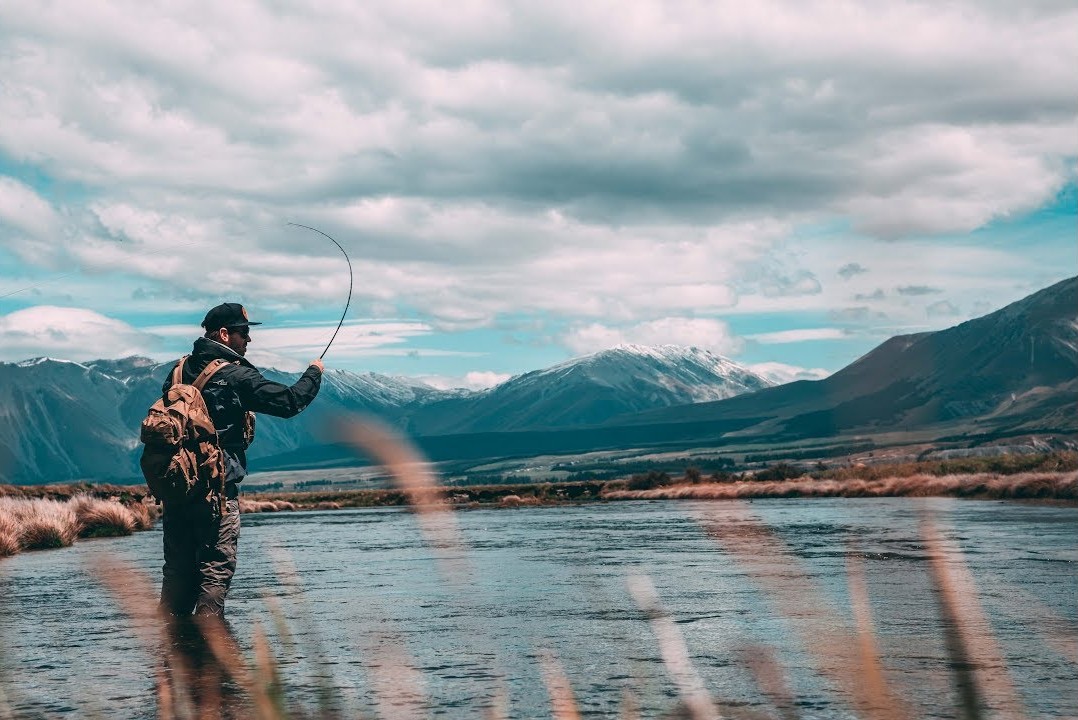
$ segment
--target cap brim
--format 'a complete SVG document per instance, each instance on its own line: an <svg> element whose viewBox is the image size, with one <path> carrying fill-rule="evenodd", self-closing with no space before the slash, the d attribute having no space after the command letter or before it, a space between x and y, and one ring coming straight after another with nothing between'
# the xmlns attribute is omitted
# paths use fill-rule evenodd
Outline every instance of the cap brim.
<svg viewBox="0 0 1078 720"><path fill-rule="evenodd" d="M228 325L222 327L232 328L250 326L264 324L261 322L246 321L239 323L235 323Z"/></svg>

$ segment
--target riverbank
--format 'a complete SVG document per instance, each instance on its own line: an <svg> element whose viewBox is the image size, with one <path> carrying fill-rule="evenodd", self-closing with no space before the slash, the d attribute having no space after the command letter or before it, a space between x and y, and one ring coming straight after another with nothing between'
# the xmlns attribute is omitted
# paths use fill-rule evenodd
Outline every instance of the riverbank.
<svg viewBox="0 0 1078 720"><path fill-rule="evenodd" d="M1078 502L1078 472L1054 473L1040 472L1005 476L983 473L960 475L934 476L920 474L905 477L847 481L802 479L777 482L739 482L720 484L681 484L642 490L615 490L604 493L603 498L610 500L679 499L717 500L812 497L957 497L982 499L1047 500Z"/></svg>
<svg viewBox="0 0 1078 720"><path fill-rule="evenodd" d="M631 480L439 488L445 502L455 507L505 507L544 506L607 501L663 499L716 500L812 497L955 497L984 499L1047 500L1078 503L1078 471L1064 472L1035 472L1004 475L989 473L956 474L939 476L922 474L874 479L816 479L806 476L777 481L739 480L711 481L689 475L676 478L638 478L634 488ZM290 510L404 506L410 503L405 492L393 490L351 490L332 492L261 493L243 501L241 508L246 512L267 512Z"/></svg>
<svg viewBox="0 0 1078 720"><path fill-rule="evenodd" d="M814 497L948 496L972 498L1078 502L1078 452L1060 452L1037 455L1023 455L882 464L852 463L839 468L783 463L736 472L719 472L706 476L690 466L676 474L655 470L622 478L511 484L442 486L428 490L453 507L524 507L642 499L740 499ZM323 490L242 492L239 505L242 513L283 512L301 510L331 510L349 507L397 507L413 503L408 491L398 489ZM159 506L153 505L145 486L100 485L79 483L35 486L0 486L0 498L70 503L79 498L96 498L157 517ZM0 530L11 546L16 533L10 520ZM75 536L90 527L66 520L53 523L75 527ZM68 529L52 542L65 542L72 532ZM57 514L58 510L42 510L43 515Z"/></svg>

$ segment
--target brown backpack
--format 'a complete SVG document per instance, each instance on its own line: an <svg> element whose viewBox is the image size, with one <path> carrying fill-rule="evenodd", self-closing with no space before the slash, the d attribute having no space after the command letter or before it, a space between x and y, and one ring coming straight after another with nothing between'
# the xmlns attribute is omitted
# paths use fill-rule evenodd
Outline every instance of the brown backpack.
<svg viewBox="0 0 1078 720"><path fill-rule="evenodd" d="M172 373L172 384L166 393L151 406L141 426L140 439L144 446L140 464L151 494L159 501L172 502L216 499L223 515L225 498L224 488L225 476L224 456L219 445L219 438L201 391L213 375L228 363L221 359L212 360L191 384L182 383L183 364L189 356L180 359Z"/></svg>

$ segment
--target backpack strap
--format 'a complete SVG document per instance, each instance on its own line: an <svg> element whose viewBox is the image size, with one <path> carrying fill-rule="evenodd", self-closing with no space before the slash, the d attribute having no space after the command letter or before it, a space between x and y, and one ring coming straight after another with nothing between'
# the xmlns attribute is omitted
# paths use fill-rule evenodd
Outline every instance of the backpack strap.
<svg viewBox="0 0 1078 720"><path fill-rule="evenodd" d="M182 372L183 366L189 355L181 357L173 371L171 378L171 385L178 385L182 383Z"/></svg>
<svg viewBox="0 0 1078 720"><path fill-rule="evenodd" d="M229 363L222 359L218 358L211 361L199 375L191 384L201 392L210 379L216 372Z"/></svg>

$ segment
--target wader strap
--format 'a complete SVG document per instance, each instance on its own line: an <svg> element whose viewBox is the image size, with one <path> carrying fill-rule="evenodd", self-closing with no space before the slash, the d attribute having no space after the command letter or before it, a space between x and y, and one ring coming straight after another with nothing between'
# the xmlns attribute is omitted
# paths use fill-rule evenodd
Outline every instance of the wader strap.
<svg viewBox="0 0 1078 720"><path fill-rule="evenodd" d="M222 359L218 358L211 361L193 382L192 385L201 392L212 376L221 368L229 363Z"/></svg>
<svg viewBox="0 0 1078 720"><path fill-rule="evenodd" d="M181 357L173 371L171 379L171 385L178 385L182 383L182 370L185 362L189 355Z"/></svg>

